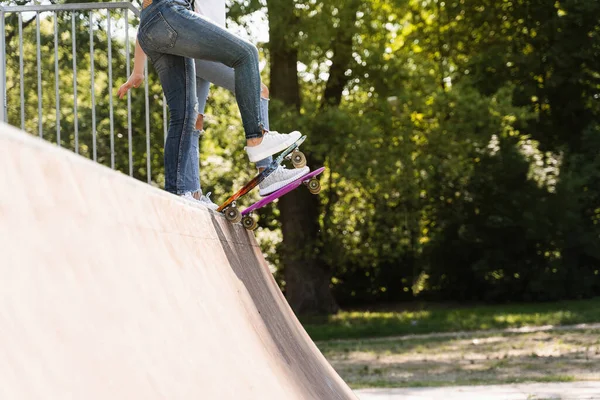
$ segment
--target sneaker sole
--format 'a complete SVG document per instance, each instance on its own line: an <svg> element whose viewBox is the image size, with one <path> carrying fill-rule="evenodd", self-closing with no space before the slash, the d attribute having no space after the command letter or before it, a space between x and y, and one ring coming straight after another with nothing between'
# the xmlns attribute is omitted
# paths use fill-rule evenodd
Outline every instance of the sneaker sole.
<svg viewBox="0 0 600 400"><path fill-rule="evenodd" d="M274 155L278 153L283 151L300 139L303 136L300 134L295 138L291 138L287 141L282 143L277 147L273 148L268 151L264 151L260 153L253 155L251 159L249 155L249 161L254 163Z"/></svg>

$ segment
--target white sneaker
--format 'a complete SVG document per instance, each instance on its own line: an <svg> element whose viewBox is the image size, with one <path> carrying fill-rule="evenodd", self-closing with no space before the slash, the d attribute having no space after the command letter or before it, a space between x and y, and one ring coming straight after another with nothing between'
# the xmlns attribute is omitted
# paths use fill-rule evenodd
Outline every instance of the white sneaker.
<svg viewBox="0 0 600 400"><path fill-rule="evenodd" d="M287 169L281 165L259 184L259 194L264 197L280 189L286 185L309 173L310 169L306 166L302 168Z"/></svg>
<svg viewBox="0 0 600 400"><path fill-rule="evenodd" d="M210 192L205 195L201 195L200 199L196 199L193 195L192 192L187 192L180 196L181 197L192 202L201 204L211 210L216 210L218 207L218 205L211 201L210 198L211 192Z"/></svg>
<svg viewBox="0 0 600 400"><path fill-rule="evenodd" d="M267 131L263 136L262 141L258 146L250 147L246 146L245 149L248 155L250 162L256 162L280 152L284 150L295 142L301 137L301 133L297 131L294 131L288 134L281 134L275 131Z"/></svg>

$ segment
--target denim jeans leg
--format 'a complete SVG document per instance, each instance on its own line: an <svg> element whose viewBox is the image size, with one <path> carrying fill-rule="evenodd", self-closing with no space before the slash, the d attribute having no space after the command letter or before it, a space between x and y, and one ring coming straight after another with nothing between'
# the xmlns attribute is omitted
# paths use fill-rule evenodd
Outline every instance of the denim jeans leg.
<svg viewBox="0 0 600 400"><path fill-rule="evenodd" d="M205 99L201 98L202 88L201 82L210 82L218 86L222 87L235 94L235 73L233 69L223 64L214 62L196 59L195 62L196 68L197 90L199 101L199 112L202 113L204 112ZM261 120L265 129L269 131L269 113L268 115L269 100L262 97L260 99L260 108ZM255 163L257 168L266 168L272 162L273 158L271 156ZM205 90L208 94L208 89Z"/></svg>
<svg viewBox="0 0 600 400"><path fill-rule="evenodd" d="M199 114L204 115L205 110L210 89L210 82L202 78L198 73L198 67L196 63L196 90L198 103L197 110Z"/></svg>
<svg viewBox="0 0 600 400"><path fill-rule="evenodd" d="M185 7L172 1L166 0L160 2L160 6L153 10L156 15L148 15L145 21L141 21L138 36L149 47L154 47L154 51L198 59L218 62L227 65L235 70L235 92L245 132L246 138L262 137L263 127L260 117L260 72L258 66L258 50L253 44L231 33L213 22L194 13Z"/></svg>
<svg viewBox="0 0 600 400"><path fill-rule="evenodd" d="M268 112L269 100L261 97L260 106L261 114L261 118L264 124L265 129L269 131L269 116ZM266 158L258 161L255 164L257 168L266 168L273 161L273 157L270 156Z"/></svg>
<svg viewBox="0 0 600 400"><path fill-rule="evenodd" d="M183 192L195 192L201 190L201 187L199 177L199 170L200 166L199 159L199 145L200 133L198 130L194 130L191 135L189 156L187 158L187 164L183 170Z"/></svg>
<svg viewBox="0 0 600 400"><path fill-rule="evenodd" d="M197 59L195 60L196 70L196 77L203 79L217 86L224 88L234 94L235 94L235 73L234 69L221 63Z"/></svg>
<svg viewBox="0 0 600 400"><path fill-rule="evenodd" d="M186 192L195 192L200 189L199 178L198 149L198 132L195 128L197 114L196 107L195 72L193 60L188 58L167 54L157 54L151 51L146 51L153 61L154 67L158 74L168 106L170 113L170 119L164 154L165 170L165 190L177 194L182 194Z"/></svg>

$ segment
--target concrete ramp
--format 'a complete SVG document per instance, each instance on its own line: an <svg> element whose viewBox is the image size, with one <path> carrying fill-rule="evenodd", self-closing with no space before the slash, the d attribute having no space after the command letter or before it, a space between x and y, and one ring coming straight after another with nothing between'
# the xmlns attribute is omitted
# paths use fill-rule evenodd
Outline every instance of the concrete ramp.
<svg viewBox="0 0 600 400"><path fill-rule="evenodd" d="M253 235L208 211L3 124L0 128L0 399L281 399L355 399L354 395L319 352L293 314L272 277Z"/></svg>

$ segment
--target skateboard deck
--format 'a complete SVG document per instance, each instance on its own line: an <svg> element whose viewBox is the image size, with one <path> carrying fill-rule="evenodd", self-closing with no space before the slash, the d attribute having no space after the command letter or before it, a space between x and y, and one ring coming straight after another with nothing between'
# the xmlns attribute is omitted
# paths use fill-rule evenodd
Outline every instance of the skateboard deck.
<svg viewBox="0 0 600 400"><path fill-rule="evenodd" d="M243 216L242 221L243 226L251 230L255 229L257 225L255 220L251 216L252 212L263 207L277 199L294 190L305 182L313 194L317 194L320 190L320 183L314 178L325 170L325 166L313 171L308 173L289 183L278 190L270 194L243 210L240 214Z"/></svg>
<svg viewBox="0 0 600 400"><path fill-rule="evenodd" d="M305 140L307 136L304 135L286 149L275 158L267 168L256 176L218 207L217 211L227 213L228 208L231 208L230 212L234 214L238 213L234 203L238 199L248 193L258 185L279 167L285 158L297 149ZM235 221L235 215L227 216L231 220Z"/></svg>

